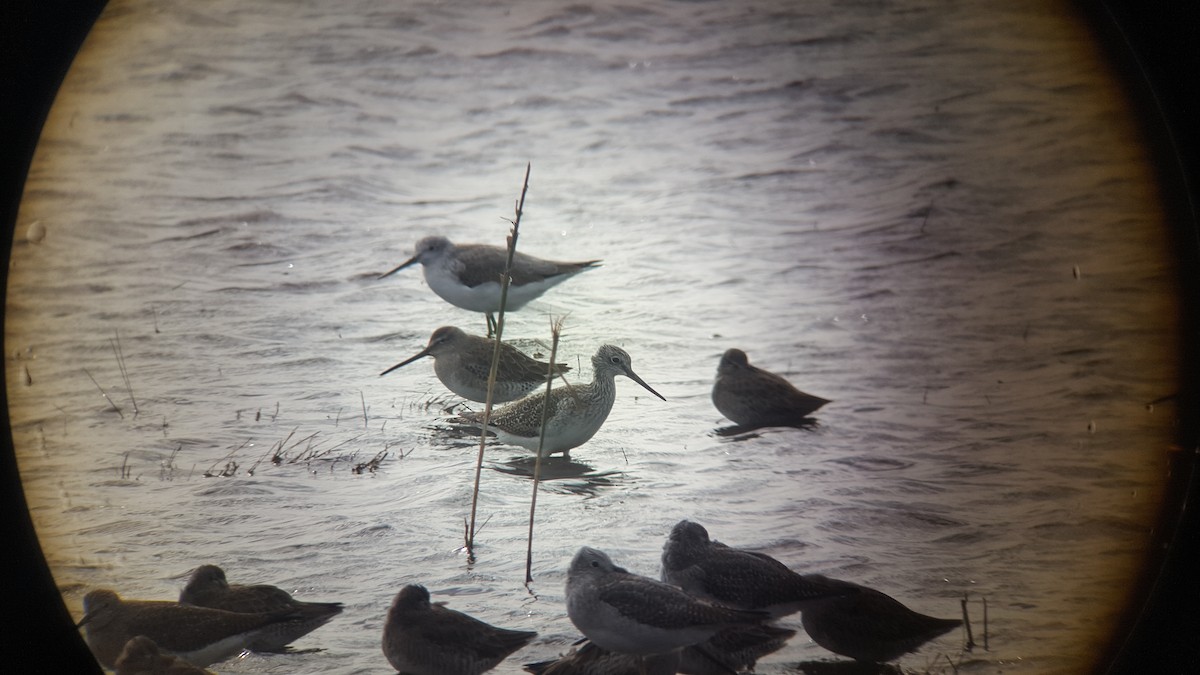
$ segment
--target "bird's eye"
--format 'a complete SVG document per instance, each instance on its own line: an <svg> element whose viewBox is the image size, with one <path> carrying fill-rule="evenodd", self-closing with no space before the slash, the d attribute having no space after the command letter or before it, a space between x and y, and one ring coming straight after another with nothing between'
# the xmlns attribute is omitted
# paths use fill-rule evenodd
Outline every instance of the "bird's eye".
<svg viewBox="0 0 1200 675"><path fill-rule="evenodd" d="M622 359L618 356L614 355L610 359L612 363L616 364L620 364Z"/></svg>
<svg viewBox="0 0 1200 675"><path fill-rule="evenodd" d="M590 563L593 568L598 568L599 566L599 562L597 561L591 561L591 563Z"/></svg>

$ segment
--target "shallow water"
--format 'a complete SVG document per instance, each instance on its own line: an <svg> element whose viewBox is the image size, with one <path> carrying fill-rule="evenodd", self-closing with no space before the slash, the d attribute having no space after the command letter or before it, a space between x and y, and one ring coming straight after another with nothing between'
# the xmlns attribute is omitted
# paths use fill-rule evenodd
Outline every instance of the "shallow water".
<svg viewBox="0 0 1200 675"><path fill-rule="evenodd" d="M875 586L924 613L956 617L965 592L979 640L983 596L988 599L988 648L964 652L957 632L900 661L916 671L1080 672L1104 642L1148 541L1172 437L1174 406L1146 404L1175 391L1176 285L1150 168L1125 106L1080 21L1053 3L606 3L242 3L219 0L207 4L111 2L75 64L48 122L22 206L10 274L6 327L7 383L21 475L48 560L74 613L88 588L109 586L128 598L174 598L195 565L220 563L234 582L274 582L304 599L344 601L346 613L295 646L325 651L222 663L229 672L384 672L379 637L388 603L403 583L426 583L437 599L501 626L539 630L542 636L496 671L555 656L576 637L561 597L567 562L581 544L596 546L633 571L655 576L664 535L679 518L695 518L726 544L763 550L794 567ZM533 166L519 244L526 253L558 259L604 258L604 267L572 279L508 319L507 337L546 341L551 317L566 316L560 354L584 381L598 344L621 344L663 403L624 378L605 428L571 456L578 464L539 493L531 593L522 584L530 486L514 448L489 448L481 482L476 562L460 552L473 479L474 442L447 430L449 397L424 360L380 379L378 372L421 349L437 325L483 332L483 318L442 303L413 269L379 281L425 233L502 244L527 160ZM832 399L814 428L723 438L709 394L719 354L732 345L809 392ZM801 661L834 658L801 634L758 669L780 674ZM352 470L387 450L377 472Z"/></svg>

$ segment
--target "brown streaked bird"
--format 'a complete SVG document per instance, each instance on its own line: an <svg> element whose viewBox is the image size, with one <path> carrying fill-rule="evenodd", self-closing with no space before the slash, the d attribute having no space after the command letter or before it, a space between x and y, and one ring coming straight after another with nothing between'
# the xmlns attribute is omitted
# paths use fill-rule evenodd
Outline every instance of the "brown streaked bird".
<svg viewBox="0 0 1200 675"><path fill-rule="evenodd" d="M607 650L584 638L573 647L571 651L555 660L526 664L523 669L536 675L654 675L658 673L694 675L721 675L753 669L758 659L782 648L797 631L764 624L732 627L721 630L706 641L669 654L647 658L646 673L642 673L640 658Z"/></svg>
<svg viewBox="0 0 1200 675"><path fill-rule="evenodd" d="M819 575L800 575L771 557L761 553L733 548L712 540L704 526L683 519L673 527L663 549L662 560L662 579L695 595L726 606L770 612L772 618L779 618L796 612L821 599L857 593L854 589L831 583Z"/></svg>
<svg viewBox="0 0 1200 675"><path fill-rule="evenodd" d="M805 426L813 424L809 415L831 401L802 392L782 377L749 364L746 354L740 349L728 349L721 358L712 392L712 401L720 413L743 428L755 428L775 426Z"/></svg>
<svg viewBox="0 0 1200 675"><path fill-rule="evenodd" d="M245 650L265 630L270 630L274 624L295 619L295 614L289 611L252 614L239 613L166 601L123 601L114 591L99 588L88 593L83 602L85 614L77 625L85 628L86 641L99 662L106 667L113 668L116 660L128 641L139 634L150 638L163 650L201 667L233 657Z"/></svg>
<svg viewBox="0 0 1200 675"><path fill-rule="evenodd" d="M780 650L797 631L766 624L725 628L705 642L683 650L678 672L688 675L726 675L731 672L753 671L758 659Z"/></svg>
<svg viewBox="0 0 1200 675"><path fill-rule="evenodd" d="M585 546L576 553L569 567L566 584L566 600L569 619L589 640L608 650L642 657L669 653L706 641L725 628L759 623L770 618L766 612L741 610L712 604L694 596L675 586L633 573L615 565L604 552Z"/></svg>
<svg viewBox="0 0 1200 675"><path fill-rule="evenodd" d="M538 675L675 675L678 671L681 658L678 650L665 654L642 657L615 652L603 648L584 637L575 644L569 652L554 660L526 664L522 667L528 672Z"/></svg>
<svg viewBox="0 0 1200 675"><path fill-rule="evenodd" d="M179 597L181 603L241 613L258 613L288 611L295 614L295 619L274 624L269 628L263 629L249 646L251 650L261 652L276 652L284 650L287 645L323 625L343 611L342 603L296 601L288 592L271 585L230 585L223 570L216 565L202 565L195 570Z"/></svg>
<svg viewBox="0 0 1200 675"><path fill-rule="evenodd" d="M431 604L428 591L421 585L406 585L395 597L388 613L383 632L382 649L389 663L400 672L412 675L476 675L492 669L512 653L520 649L537 636L537 632L505 629L493 626L460 612L446 608L442 603Z"/></svg>
<svg viewBox="0 0 1200 675"><path fill-rule="evenodd" d="M485 402L490 368L495 346L493 340L469 334L454 326L443 326L433 332L426 348L409 358L383 371L382 376L426 356L432 356L434 360L434 371L439 380L452 392L471 401ZM545 385L550 364L532 358L513 346L502 343L500 347L493 397L493 403L502 403L518 399ZM555 374L565 373L571 369L567 364L556 364Z"/></svg>
<svg viewBox="0 0 1200 675"><path fill-rule="evenodd" d="M192 665L176 656L162 652L154 641L143 635L132 637L126 644L115 662L115 675L213 675L211 671Z"/></svg>
<svg viewBox="0 0 1200 675"><path fill-rule="evenodd" d="M850 582L810 575L821 578L825 584L835 587L840 586L855 591L845 596L823 600L802 609L802 623L805 630L817 644L835 653L865 662L887 662L914 651L927 642L960 626L963 622L958 619L941 619L915 612L893 598L877 590Z"/></svg>
<svg viewBox="0 0 1200 675"><path fill-rule="evenodd" d="M445 236L428 236L417 242L413 257L382 275L381 279L417 263L422 264L426 282L434 292L449 303L467 310L487 313L489 336L495 324L494 313L498 311L501 297L500 279L506 264L508 253L504 247L481 244L454 244ZM599 266L600 260L565 262L542 259L516 251L513 257L505 311L516 311L554 286L579 273Z"/></svg>
<svg viewBox="0 0 1200 675"><path fill-rule="evenodd" d="M630 378L661 399L666 399L642 380L632 369L630 356L621 348L611 345L602 345L592 357L593 381L587 384L558 387L550 391L544 443L541 452L543 458L557 452L567 456L570 450L586 442L595 435L607 418L615 401L615 376L622 375ZM495 433L501 441L517 445L537 453L546 392L540 391L493 411L488 421L487 429ZM464 413L449 421L482 427L483 411Z"/></svg>

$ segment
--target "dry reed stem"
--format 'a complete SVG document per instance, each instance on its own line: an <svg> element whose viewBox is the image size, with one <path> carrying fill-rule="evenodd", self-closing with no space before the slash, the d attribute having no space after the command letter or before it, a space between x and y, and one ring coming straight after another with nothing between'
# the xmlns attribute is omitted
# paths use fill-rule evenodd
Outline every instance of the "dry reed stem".
<svg viewBox="0 0 1200 675"><path fill-rule="evenodd" d="M298 427L292 430L288 435L274 444L269 451L273 451L271 458L271 463L277 466L283 463L286 458L284 447L296 432ZM320 432L315 432L308 436L299 440L287 449L293 448L297 445L316 436Z"/></svg>
<svg viewBox="0 0 1200 675"><path fill-rule="evenodd" d="M986 596L982 596L983 608L983 644L985 651L990 651L988 632L988 606Z"/></svg>
<svg viewBox="0 0 1200 675"><path fill-rule="evenodd" d="M105 391L86 368L82 370L90 379L113 409L119 414L122 419L124 419L124 415L122 409L116 405Z"/></svg>
<svg viewBox="0 0 1200 675"><path fill-rule="evenodd" d="M175 460L183 445L179 443L164 464L160 461L160 481L164 480L169 481L173 480L175 468Z"/></svg>
<svg viewBox="0 0 1200 675"><path fill-rule="evenodd" d="M109 341L113 349L121 375L126 386L132 404L135 420L140 411L139 407L134 396L130 379L123 355L123 351L120 344L119 332L114 329L114 338Z"/></svg>
<svg viewBox="0 0 1200 675"><path fill-rule="evenodd" d="M968 651L973 649L975 645L968 612L967 608L968 594L964 593L961 604L964 625L967 635L967 642L965 648Z"/></svg>
<svg viewBox="0 0 1200 675"><path fill-rule="evenodd" d="M328 448L319 451L310 443L303 453L295 458L289 460L289 463L308 462L316 460L323 460L328 461L327 456L331 454L335 450L345 445L361 438L363 434L360 434L344 440ZM335 461L339 458L332 458Z"/></svg>
<svg viewBox="0 0 1200 675"><path fill-rule="evenodd" d="M248 439L239 446L230 451L229 453L216 461L202 475L205 477L229 477L236 474L238 464L232 460L236 453L244 448L252 442ZM225 466L219 473L214 473L213 469L223 461L226 462Z"/></svg>
<svg viewBox="0 0 1200 675"><path fill-rule="evenodd" d="M380 466L382 462L389 454L389 450L385 449L378 453L369 461L356 464L351 471L356 474L361 474L365 472L374 474Z"/></svg>
<svg viewBox="0 0 1200 675"><path fill-rule="evenodd" d="M500 348L505 316L508 289L511 281L511 271L513 258L515 253L523 207L528 187L531 163L527 163L522 190L515 206L515 215L508 240L506 265L500 279L501 295L496 321L493 353L489 374L486 399L480 434L480 439L476 462L469 523L465 544L469 563L474 561L474 540L479 488L481 477L482 465L486 443L487 428L490 418L493 402L493 393L498 370Z"/></svg>
<svg viewBox="0 0 1200 675"><path fill-rule="evenodd" d="M527 587L532 581L531 569L532 563L532 546L536 507L542 460L542 455L547 421L551 399L550 394L554 377L557 352L562 326L563 318L552 321L551 328L552 339L546 381L546 387L541 419L539 441L535 461L532 493L531 498L527 539L526 574L525 582Z"/></svg>

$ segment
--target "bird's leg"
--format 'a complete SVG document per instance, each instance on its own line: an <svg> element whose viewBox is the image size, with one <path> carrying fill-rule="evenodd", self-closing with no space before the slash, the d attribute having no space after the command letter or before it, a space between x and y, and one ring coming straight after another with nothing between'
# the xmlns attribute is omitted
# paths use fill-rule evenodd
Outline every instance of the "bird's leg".
<svg viewBox="0 0 1200 675"><path fill-rule="evenodd" d="M496 320L491 312L486 312L487 326L487 337L490 338L495 335L496 329Z"/></svg>

